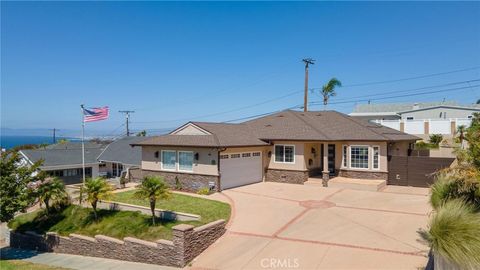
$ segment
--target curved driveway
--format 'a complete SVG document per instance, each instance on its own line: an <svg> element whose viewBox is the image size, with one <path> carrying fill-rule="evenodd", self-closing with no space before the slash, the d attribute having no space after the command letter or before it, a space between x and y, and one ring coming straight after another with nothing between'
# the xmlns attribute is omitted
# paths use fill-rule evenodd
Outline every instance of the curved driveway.
<svg viewBox="0 0 480 270"><path fill-rule="evenodd" d="M329 188L324 188L317 184L296 185L273 183L260 183L223 191L215 196L224 196L232 205L232 217L226 234L192 262L192 269L417 269L426 265L428 247L419 241L417 231L428 223L428 214L431 210L428 204L428 197L417 190L410 190L408 194L402 194L396 191L376 192Z"/></svg>

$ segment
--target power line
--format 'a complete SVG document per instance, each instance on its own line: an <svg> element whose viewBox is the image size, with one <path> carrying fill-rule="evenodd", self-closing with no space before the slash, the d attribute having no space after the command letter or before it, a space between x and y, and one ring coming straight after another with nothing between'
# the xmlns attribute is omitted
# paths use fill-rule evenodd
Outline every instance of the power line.
<svg viewBox="0 0 480 270"><path fill-rule="evenodd" d="M471 88L480 87L480 84L476 85L475 85L463 87L453 88L441 90L432 91L417 93L401 95L379 98L367 99L363 99L351 101L336 102L328 103L331 104L342 104L349 103L362 102L374 100L382 100L396 98L402 97L406 97L422 95L451 91L458 91ZM311 106L318 106L324 104L321 102L318 101L310 103Z"/></svg>
<svg viewBox="0 0 480 270"><path fill-rule="evenodd" d="M130 135L129 126L129 121L130 115L131 113L135 113L135 111L129 110L122 110L118 112L123 113L125 114L126 124L126 136L128 137Z"/></svg>
<svg viewBox="0 0 480 270"><path fill-rule="evenodd" d="M476 70L480 69L480 66L476 66L474 67L467 68L456 70L455 70L444 72L429 74L417 76L390 80L378 81L374 82L360 83L345 85L342 87L354 87L363 86L374 85L390 83L403 81L419 79L438 76L468 71L472 70ZM319 87L315 88L311 88L314 89L322 89Z"/></svg>

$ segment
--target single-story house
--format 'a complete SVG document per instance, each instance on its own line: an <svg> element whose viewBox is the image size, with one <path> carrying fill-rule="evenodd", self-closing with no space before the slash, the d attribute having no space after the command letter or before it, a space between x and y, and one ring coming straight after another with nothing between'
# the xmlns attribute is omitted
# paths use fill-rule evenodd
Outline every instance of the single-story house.
<svg viewBox="0 0 480 270"><path fill-rule="evenodd" d="M125 171L127 173L126 177L128 177L129 169L134 168L139 168L141 164L141 149L137 147L131 147L130 145L147 139L144 137L125 137L114 141L106 146L106 147L96 159L100 162L99 167L99 174L108 178L113 178L121 176L121 173Z"/></svg>
<svg viewBox="0 0 480 270"><path fill-rule="evenodd" d="M82 147L81 143L69 142L45 146L39 149L23 150L19 150L22 160L22 164L31 165L43 159L43 162L39 169L48 173L49 175L58 177L63 180L65 184L69 184L80 183L82 180ZM92 142L85 142L85 173L86 177L99 177L99 166L100 162L96 159L105 148L105 145Z"/></svg>
<svg viewBox="0 0 480 270"><path fill-rule="evenodd" d="M141 166L143 175L158 175L163 177L172 185L179 181L184 189L197 190L203 187L209 187L221 190L256 182L267 181L302 184L311 176L319 175L326 180L332 176L338 175L346 177L372 179L387 179L388 175L387 155L407 155L418 137L353 117L334 111L317 111L303 112L288 110L236 124L222 123L188 122L166 135L152 137L131 145L142 147L142 157Z"/></svg>

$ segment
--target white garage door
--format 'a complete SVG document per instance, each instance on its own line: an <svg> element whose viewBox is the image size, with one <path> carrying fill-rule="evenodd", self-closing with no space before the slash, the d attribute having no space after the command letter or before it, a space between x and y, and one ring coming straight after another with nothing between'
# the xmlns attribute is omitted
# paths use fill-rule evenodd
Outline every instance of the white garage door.
<svg viewBox="0 0 480 270"><path fill-rule="evenodd" d="M220 184L222 189L226 189L262 181L262 159L261 152L245 152L241 153L224 154L220 155L220 160L221 182Z"/></svg>

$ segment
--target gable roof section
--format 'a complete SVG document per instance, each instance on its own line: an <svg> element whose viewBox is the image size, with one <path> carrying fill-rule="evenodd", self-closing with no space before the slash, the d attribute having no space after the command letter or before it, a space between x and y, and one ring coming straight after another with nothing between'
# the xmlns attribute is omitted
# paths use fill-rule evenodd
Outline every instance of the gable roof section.
<svg viewBox="0 0 480 270"><path fill-rule="evenodd" d="M414 108L415 105L418 108L427 108L442 105L454 106L458 106L458 102L454 101L441 101L439 102L430 102L408 103L393 103L371 104L362 104L356 105L354 109L352 114L357 113L382 113L389 112L393 113L410 110Z"/></svg>
<svg viewBox="0 0 480 270"><path fill-rule="evenodd" d="M135 137L125 137L112 142L108 145L98 157L98 161L102 161L115 162L130 165L141 165L141 149L137 147L132 147L131 144L143 141L149 139L145 137Z"/></svg>
<svg viewBox="0 0 480 270"><path fill-rule="evenodd" d="M412 109L398 112L398 114L401 114L411 112L421 111L439 108L460 109L459 110L479 111L480 111L480 105L476 104L475 105L469 106L452 106L442 105L429 107L423 108Z"/></svg>

